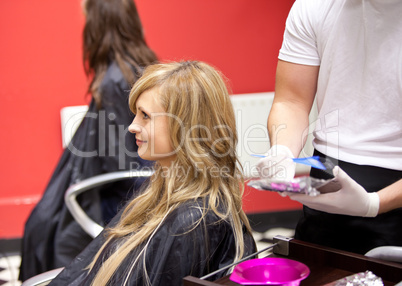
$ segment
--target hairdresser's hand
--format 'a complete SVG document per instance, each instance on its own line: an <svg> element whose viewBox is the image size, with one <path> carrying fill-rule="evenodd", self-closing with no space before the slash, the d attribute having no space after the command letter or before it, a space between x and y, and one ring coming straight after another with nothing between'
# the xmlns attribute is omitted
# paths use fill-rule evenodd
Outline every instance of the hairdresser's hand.
<svg viewBox="0 0 402 286"><path fill-rule="evenodd" d="M281 145L273 145L267 153L265 158L259 160L257 167L260 177L265 178L269 178L281 180L286 180L288 181L294 178L296 165L291 158L295 158L294 157L291 151L287 146Z"/></svg>
<svg viewBox="0 0 402 286"><path fill-rule="evenodd" d="M379 197L377 193L368 193L365 189L346 174L343 170L336 166L333 170L336 180L340 183L341 187L339 191L331 193L321 194L317 196L310 196L303 194L286 193L290 198L299 202L311 208L329 213L348 215L352 216L373 217L377 216L379 208Z"/></svg>

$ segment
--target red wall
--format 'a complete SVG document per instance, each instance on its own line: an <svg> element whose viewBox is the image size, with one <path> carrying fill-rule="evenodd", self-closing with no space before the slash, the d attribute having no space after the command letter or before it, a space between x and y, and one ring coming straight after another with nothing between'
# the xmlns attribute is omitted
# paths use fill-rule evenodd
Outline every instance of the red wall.
<svg viewBox="0 0 402 286"><path fill-rule="evenodd" d="M62 151L61 144L60 109L65 106L87 104L85 94L87 83L81 61L81 37L84 21L80 6L80 0L15 0L0 2L0 125L1 135L0 146L1 158L0 173L2 185L0 189L0 238L20 237L23 232L23 225L32 208L41 196ZM294 0L168 0L136 0L148 43L162 60L199 59L215 65L230 79L234 93L245 93L269 91L274 90L274 77L278 51L280 47L286 16ZM249 213L299 207L297 205L283 200L277 194L260 193L253 195L253 191L249 189L245 198L245 208Z"/></svg>

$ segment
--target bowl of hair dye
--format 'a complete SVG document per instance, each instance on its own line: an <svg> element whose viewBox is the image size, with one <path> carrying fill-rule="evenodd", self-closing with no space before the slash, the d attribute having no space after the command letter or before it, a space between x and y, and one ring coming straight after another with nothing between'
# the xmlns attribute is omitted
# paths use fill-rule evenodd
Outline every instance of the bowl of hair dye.
<svg viewBox="0 0 402 286"><path fill-rule="evenodd" d="M242 285L271 285L292 286L296 286L311 273L310 272L309 268L304 264L297 261L283 258L262 258L260 259L252 259L238 264L234 269L230 277L230 280Z"/></svg>

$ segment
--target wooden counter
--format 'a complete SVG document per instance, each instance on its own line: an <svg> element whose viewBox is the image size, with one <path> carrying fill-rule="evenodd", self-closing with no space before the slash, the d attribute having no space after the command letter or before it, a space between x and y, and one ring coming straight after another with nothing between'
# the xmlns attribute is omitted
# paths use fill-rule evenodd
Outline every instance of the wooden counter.
<svg viewBox="0 0 402 286"><path fill-rule="evenodd" d="M280 242L280 250L274 248L274 253L268 257L279 257L292 259L306 264L310 269L310 274L306 279L301 282L301 286L307 285L309 286L324 285L353 274L369 270L377 276L382 278L385 286L395 285L402 280L402 264L371 258L365 256L338 250L304 242L294 239L289 239L285 242ZM231 281L228 276L222 278L212 282L203 280L188 275L183 281L185 286L195 286L202 285L206 286L227 285L240 285ZM285 246L285 253L282 251Z"/></svg>

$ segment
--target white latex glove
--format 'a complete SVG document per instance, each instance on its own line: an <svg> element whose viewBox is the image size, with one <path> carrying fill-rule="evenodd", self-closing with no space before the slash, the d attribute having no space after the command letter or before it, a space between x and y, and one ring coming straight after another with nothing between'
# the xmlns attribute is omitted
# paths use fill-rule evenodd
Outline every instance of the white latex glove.
<svg viewBox="0 0 402 286"><path fill-rule="evenodd" d="M261 178L268 178L288 181L294 178L296 166L292 159L294 157L291 151L287 146L281 145L273 145L267 153L265 158L260 159L257 165L258 172Z"/></svg>
<svg viewBox="0 0 402 286"><path fill-rule="evenodd" d="M373 217L377 216L379 208L379 195L375 192L369 193L360 185L347 175L343 170L336 166L333 170L336 180L340 183L341 187L339 191L331 193L322 194L315 196L310 196L303 194L286 193L290 198L299 202L313 209L330 213L348 215L352 216Z"/></svg>

